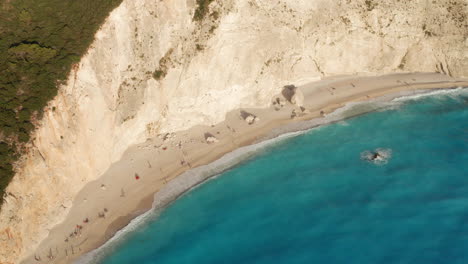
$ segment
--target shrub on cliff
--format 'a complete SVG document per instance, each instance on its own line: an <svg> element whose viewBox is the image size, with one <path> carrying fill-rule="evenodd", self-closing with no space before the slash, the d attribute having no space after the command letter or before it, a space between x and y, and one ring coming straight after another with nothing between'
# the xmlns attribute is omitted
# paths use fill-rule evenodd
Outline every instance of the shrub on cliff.
<svg viewBox="0 0 468 264"><path fill-rule="evenodd" d="M203 20L203 19L209 11L209 5L215 0L197 0L196 3L197 3L197 7L194 14L193 20L195 21L199 21Z"/></svg>

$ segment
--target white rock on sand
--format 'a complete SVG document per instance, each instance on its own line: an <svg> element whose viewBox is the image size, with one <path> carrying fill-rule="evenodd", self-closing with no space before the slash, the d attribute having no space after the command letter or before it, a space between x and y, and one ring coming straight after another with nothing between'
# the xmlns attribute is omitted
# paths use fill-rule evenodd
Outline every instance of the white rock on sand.
<svg viewBox="0 0 468 264"><path fill-rule="evenodd" d="M206 138L206 142L209 143L215 143L219 141L216 137L212 136L210 136Z"/></svg>
<svg viewBox="0 0 468 264"><path fill-rule="evenodd" d="M249 114L245 119L246 122L250 125L251 125L261 120L260 119L260 118L256 116Z"/></svg>

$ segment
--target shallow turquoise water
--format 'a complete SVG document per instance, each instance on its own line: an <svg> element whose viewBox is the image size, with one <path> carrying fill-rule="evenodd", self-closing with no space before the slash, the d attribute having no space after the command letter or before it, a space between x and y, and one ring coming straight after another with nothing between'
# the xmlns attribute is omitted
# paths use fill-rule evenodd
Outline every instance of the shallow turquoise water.
<svg viewBox="0 0 468 264"><path fill-rule="evenodd" d="M468 96L466 92L453 96L434 96L406 103L396 109L371 113L339 123L315 129L303 135L285 140L265 150L254 158L246 161L185 195L164 210L159 216L124 238L99 262L103 264L138 263L261 263L357 263L361 264L412 263L464 263L468 263ZM378 148L392 149L392 156L386 165L376 165L360 159L361 152Z"/></svg>

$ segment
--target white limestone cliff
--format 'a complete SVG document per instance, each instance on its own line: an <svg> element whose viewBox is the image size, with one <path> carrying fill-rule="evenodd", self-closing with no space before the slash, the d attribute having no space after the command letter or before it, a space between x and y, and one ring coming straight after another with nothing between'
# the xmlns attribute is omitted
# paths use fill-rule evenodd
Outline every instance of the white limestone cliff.
<svg viewBox="0 0 468 264"><path fill-rule="evenodd" d="M49 229L65 217L77 192L87 183L96 179L132 145L143 141L160 133L186 129L198 124L212 124L223 120L227 112L236 108L261 107L269 104L273 95L278 93L284 85L305 83L325 76L345 74L378 74L394 72L441 72L460 77L468 77L468 49L467 2L463 0L412 1L342 0L216 0L210 6L210 12L202 22L194 22L192 18L196 7L195 0L125 0L111 14L97 34L94 43L70 75L68 83L60 88L59 93L50 103L44 117L35 133L31 152L23 158L16 176L8 188L6 201L0 212L0 264L17 263L46 237ZM158 81L152 76L157 69L162 78Z"/></svg>

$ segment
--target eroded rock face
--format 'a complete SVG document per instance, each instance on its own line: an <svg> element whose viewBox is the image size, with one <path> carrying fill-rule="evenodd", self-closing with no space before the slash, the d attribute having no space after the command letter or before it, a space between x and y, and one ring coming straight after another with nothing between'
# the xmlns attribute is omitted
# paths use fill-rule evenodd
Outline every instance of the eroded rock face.
<svg viewBox="0 0 468 264"><path fill-rule="evenodd" d="M23 160L16 176L8 189L8 196L0 214L0 263L17 263L47 236L49 228L60 222L66 216L75 195L87 182L97 179L129 146L143 141L158 134L186 129L196 124L212 124L223 120L226 112L238 108L268 106L273 95L279 93L282 87L292 83L297 85L331 75L360 73L371 74L411 71L437 71L457 76L468 76L467 4L465 0L411 1L388 1L278 0L217 0L210 5L210 12L201 23L192 21L195 5L194 0L155 1L151 0L124 0L123 4L113 11L99 32L88 53L71 74L67 85L61 87L58 95L49 105L49 109L55 106L56 111L47 111L35 135L31 151Z"/></svg>

